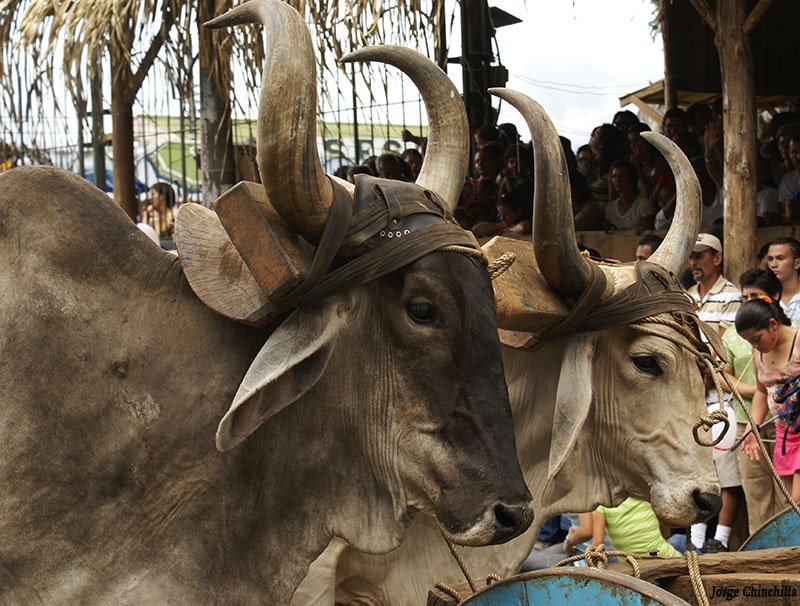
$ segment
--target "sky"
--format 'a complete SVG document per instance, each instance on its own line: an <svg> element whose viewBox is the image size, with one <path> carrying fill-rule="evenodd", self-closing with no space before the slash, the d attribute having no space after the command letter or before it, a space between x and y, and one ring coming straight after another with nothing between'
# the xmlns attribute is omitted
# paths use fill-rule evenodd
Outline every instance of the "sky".
<svg viewBox="0 0 800 606"><path fill-rule="evenodd" d="M649 0L615 0L611 3L592 0L490 0L489 4L521 18L524 22L497 29L497 41L501 63L510 71L507 87L525 93L542 105L553 121L560 134L572 139L573 149L588 141L592 128L604 122L611 122L614 113L620 109L619 97L663 78L663 44L659 33L653 41L649 24L654 14L654 4ZM528 130L520 114L507 104L503 103L498 123L511 122L517 125L524 139L528 139ZM630 105L625 108L637 112L637 107Z"/></svg>

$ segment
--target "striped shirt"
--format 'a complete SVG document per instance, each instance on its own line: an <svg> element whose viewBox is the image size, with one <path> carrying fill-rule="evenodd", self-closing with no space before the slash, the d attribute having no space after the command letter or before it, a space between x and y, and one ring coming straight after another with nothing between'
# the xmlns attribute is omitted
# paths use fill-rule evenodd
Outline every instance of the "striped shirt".
<svg viewBox="0 0 800 606"><path fill-rule="evenodd" d="M741 303L741 294L739 289L724 277L720 276L702 300L699 295L698 284L691 286L687 291L700 306L697 317L719 331L720 327L726 329L734 323L736 313Z"/></svg>

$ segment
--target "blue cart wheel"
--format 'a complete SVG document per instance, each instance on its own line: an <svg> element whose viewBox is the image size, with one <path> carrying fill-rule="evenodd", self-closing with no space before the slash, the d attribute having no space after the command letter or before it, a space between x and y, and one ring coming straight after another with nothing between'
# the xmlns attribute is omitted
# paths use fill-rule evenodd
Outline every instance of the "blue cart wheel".
<svg viewBox="0 0 800 606"><path fill-rule="evenodd" d="M800 546L800 517L792 508L788 508L766 522L747 539L738 551L749 551L772 548Z"/></svg>
<svg viewBox="0 0 800 606"><path fill-rule="evenodd" d="M687 602L655 585L624 574L605 570L573 567L550 569L521 574L497 582L489 587L482 589L463 602L460 606L582 606L589 604L596 606L689 606Z"/></svg>

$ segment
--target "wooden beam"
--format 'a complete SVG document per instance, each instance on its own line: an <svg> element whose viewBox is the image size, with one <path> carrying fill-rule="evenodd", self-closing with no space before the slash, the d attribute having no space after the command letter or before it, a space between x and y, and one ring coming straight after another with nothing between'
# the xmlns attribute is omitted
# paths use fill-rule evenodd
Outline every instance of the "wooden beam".
<svg viewBox="0 0 800 606"><path fill-rule="evenodd" d="M692 5L704 21L713 32L716 33L716 20L706 0L690 0Z"/></svg>
<svg viewBox="0 0 800 606"><path fill-rule="evenodd" d="M663 115L656 110L651 106L642 100L636 97L631 97L630 102L632 103L644 113L649 117L655 121L656 123L661 124L663 117Z"/></svg>
<svg viewBox="0 0 800 606"><path fill-rule="evenodd" d="M774 0L759 0L758 4L750 12L745 21L743 28L744 35L749 35L768 9L773 4Z"/></svg>
<svg viewBox="0 0 800 606"><path fill-rule="evenodd" d="M752 267L755 259L754 243L751 235L755 234L757 193L756 178L757 138L755 80L754 67L749 36L742 35L745 18L745 6L743 2L724 0L716 3L716 20L719 26L715 36L722 74L724 158L723 175L724 223L724 271L727 278L736 284L742 272Z"/></svg>

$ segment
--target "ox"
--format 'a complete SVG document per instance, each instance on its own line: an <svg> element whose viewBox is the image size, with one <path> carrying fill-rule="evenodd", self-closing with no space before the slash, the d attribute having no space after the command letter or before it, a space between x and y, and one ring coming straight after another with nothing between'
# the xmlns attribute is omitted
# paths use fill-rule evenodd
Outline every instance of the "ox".
<svg viewBox="0 0 800 606"><path fill-rule="evenodd" d="M244 326L212 312L190 290L178 258L155 247L104 194L77 177L51 168L18 168L0 175L0 483L0 602L32 604L287 604L312 562L336 535L363 552L381 553L397 547L415 511L431 515L451 541L478 546L507 540L526 529L532 518L530 498L515 457L512 422L502 370L493 295L485 266L472 255L434 250L385 275L300 306L269 329ZM259 117L259 164L268 196L287 223L301 234L320 234L333 195L354 195L322 172L315 147L314 56L302 17L281 1L245 4L217 23L263 21L270 45ZM412 58L426 81L433 143L417 184L403 184L427 224L454 225L427 187L441 181L450 208L466 167L466 118L446 76Z"/></svg>
<svg viewBox="0 0 800 606"><path fill-rule="evenodd" d="M591 511L600 504L615 506L630 494L650 501L663 524L680 528L712 515L720 507L719 489L710 451L693 440L692 426L706 411L702 377L691 348L700 346L699 323L685 332L658 322L676 323L671 313L661 313L640 323L614 324L606 328L565 335L555 334L538 350L503 345L503 360L511 401L519 460L527 483L533 495L536 518L528 532L503 546L460 550L468 570L477 581L490 573L514 574L532 548L538 528L547 517L560 513ZM649 265L594 265L577 250L564 157L555 128L540 106L522 94L501 89L492 91L520 110L530 126L535 156L534 257L551 292L542 294L575 305L585 290L601 282L597 298L603 301L632 287L648 289L639 272L669 281L684 263L696 238L700 220L699 184L685 157L670 141L657 135L649 139L668 159L678 184L678 204L673 224ZM380 557L370 556L336 541L312 567L293 604L331 604L335 600L337 604L412 606L425 603L427 594L436 582L459 583L465 580L431 519L421 516L414 520L398 550ZM686 298L675 281L671 295L675 300ZM509 342L520 337L503 331Z"/></svg>

